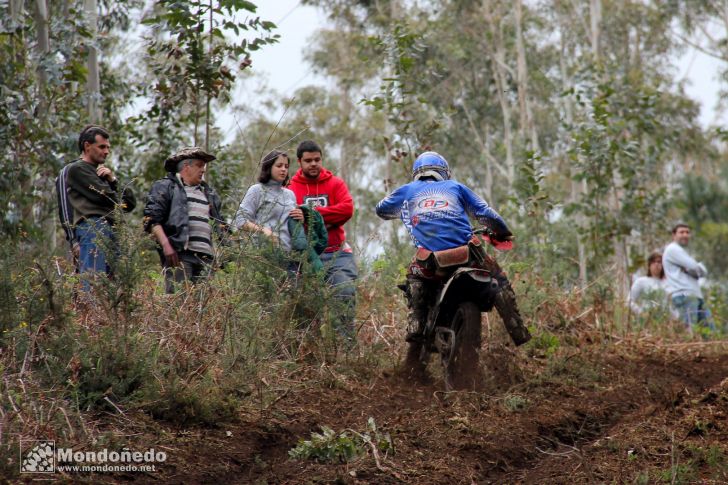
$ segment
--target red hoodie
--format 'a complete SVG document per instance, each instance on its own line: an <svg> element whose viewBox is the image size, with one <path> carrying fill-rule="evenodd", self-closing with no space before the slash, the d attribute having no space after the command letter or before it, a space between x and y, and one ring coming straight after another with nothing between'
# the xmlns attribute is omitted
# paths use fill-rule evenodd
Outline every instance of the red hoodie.
<svg viewBox="0 0 728 485"><path fill-rule="evenodd" d="M313 180L305 177L299 169L293 177L288 188L294 192L298 204L306 204L314 208L322 215L328 231L328 245L325 252L333 252L339 250L346 237L343 225L352 217L354 208L352 198L344 181L327 170L322 168L318 178Z"/></svg>

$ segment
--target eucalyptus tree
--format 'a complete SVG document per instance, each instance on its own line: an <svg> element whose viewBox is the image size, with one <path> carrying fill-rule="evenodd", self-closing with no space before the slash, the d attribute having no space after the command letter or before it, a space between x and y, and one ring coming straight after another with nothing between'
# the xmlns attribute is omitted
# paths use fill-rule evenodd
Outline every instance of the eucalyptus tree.
<svg viewBox="0 0 728 485"><path fill-rule="evenodd" d="M169 138L174 138L174 131L190 126L192 133L192 143L210 149L213 121L213 100L222 105L229 103L231 90L240 73L250 66L249 53L277 40L278 35L272 33L275 24L255 16L256 4L243 0L158 0L142 22L147 28L146 53L149 73L148 88L142 93L152 99L151 107L145 114L148 121L155 122L157 126L156 141L163 152L170 148Z"/></svg>
<svg viewBox="0 0 728 485"><path fill-rule="evenodd" d="M579 281L583 287L610 269L623 289L633 260L655 245L667 220L676 211L670 207L683 167L709 154L700 147L706 141L696 121L697 107L673 80L674 63L682 44L671 34L677 11L663 8L663 2L616 0L517 2L494 0L407 2L343 2L335 0L311 1L333 17L339 28L322 36L313 59L326 58L326 73L338 82L356 76L366 104L388 116L383 139L409 143L386 146L391 155L377 161L380 175L390 183L406 180L406 164L398 163L403 152L409 157L426 146L439 150L450 160L458 176L479 189L497 207L512 201L506 215L518 222L522 233L530 236L521 244L527 254L534 256L538 269L551 264L555 245L566 260L575 262L559 281ZM334 60L341 45L354 54L343 63Z"/></svg>
<svg viewBox="0 0 728 485"><path fill-rule="evenodd" d="M655 5L643 2L594 0L587 5L570 2L554 2L554 13L559 20L562 49L561 71L566 83L565 151L558 152L563 164L569 167L569 175L573 182L568 215L574 216L582 242L587 245L588 266L596 279L608 269L618 283L617 287L623 296L626 291L631 260L641 259L643 253L655 246L666 225L674 174L684 160L696 157L700 152L702 134L697 122L697 106L684 95L672 78L673 62L680 47L669 32L674 18Z"/></svg>
<svg viewBox="0 0 728 485"><path fill-rule="evenodd" d="M83 10L81 1L68 0L56 2L41 0L30 2L11 0L0 5L0 49L3 61L0 65L0 170L3 175L0 185L0 211L3 215L0 225L2 236L35 235L52 238L55 233L52 229L54 207L53 180L63 160L76 152L74 141L80 128L88 119L84 108L90 96L86 89L87 55L92 45L103 49L105 42L93 40L88 17ZM98 5L100 17L107 19L101 28L105 38L113 38L128 27L129 9L140 2L126 2L119 6L116 2L103 1ZM109 88L104 94L110 98L125 98L128 94Z"/></svg>

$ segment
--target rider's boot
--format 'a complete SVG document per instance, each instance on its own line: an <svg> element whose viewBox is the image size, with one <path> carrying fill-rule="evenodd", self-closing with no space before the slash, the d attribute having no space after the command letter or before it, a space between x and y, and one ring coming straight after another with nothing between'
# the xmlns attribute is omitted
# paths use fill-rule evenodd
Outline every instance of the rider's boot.
<svg viewBox="0 0 728 485"><path fill-rule="evenodd" d="M422 341L424 329L424 325L417 316L414 311L410 311L408 318L407 332L406 334L405 341L410 343Z"/></svg>
<svg viewBox="0 0 728 485"><path fill-rule="evenodd" d="M476 253L479 264L490 272L498 281L500 288L495 297L494 305L503 322L506 329L515 345L519 346L529 341L531 336L521 317L518 307L515 294L507 277L494 258L489 255L481 248Z"/></svg>
<svg viewBox="0 0 728 485"><path fill-rule="evenodd" d="M495 298L495 307L501 317L508 332L515 345L519 346L529 341L531 336L521 317L517 304L515 294L508 280L503 275L500 279L501 287Z"/></svg>
<svg viewBox="0 0 728 485"><path fill-rule="evenodd" d="M424 281L412 278L408 278L409 302L409 308L407 332L405 340L408 342L418 342L422 341L424 331L427 318L428 309L427 300L427 293Z"/></svg>

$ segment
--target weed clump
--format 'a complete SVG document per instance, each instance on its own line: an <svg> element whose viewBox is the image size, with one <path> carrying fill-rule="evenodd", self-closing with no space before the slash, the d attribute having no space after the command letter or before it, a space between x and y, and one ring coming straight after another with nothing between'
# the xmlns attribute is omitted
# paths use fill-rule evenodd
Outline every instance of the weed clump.
<svg viewBox="0 0 728 485"><path fill-rule="evenodd" d="M349 429L338 433L327 426L321 426L322 433L311 433L311 440L305 440L301 439L295 447L289 451L289 456L296 460L313 460L323 463L347 463L363 455L369 448L375 453L380 451L384 453L394 453L394 446L390 435L379 431L373 418L369 417L367 424L367 431L362 433Z"/></svg>

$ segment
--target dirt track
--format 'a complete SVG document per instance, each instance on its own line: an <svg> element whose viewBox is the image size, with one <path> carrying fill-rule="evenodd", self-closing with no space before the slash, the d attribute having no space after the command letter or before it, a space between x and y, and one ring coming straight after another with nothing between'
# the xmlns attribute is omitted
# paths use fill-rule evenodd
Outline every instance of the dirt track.
<svg viewBox="0 0 728 485"><path fill-rule="evenodd" d="M124 478L161 483L444 483L621 483L634 481L680 483L728 483L728 470L720 458L728 455L728 354L725 350L708 354L700 346L669 349L635 349L567 355L537 375L528 375L530 367L521 355L505 353L486 366L492 377L484 390L444 394L437 380L427 386L404 383L386 372L363 381L331 372L330 387L306 386L284 393L263 411L253 411L239 423L224 428L172 431L163 440L169 448L170 459L155 476ZM289 460L288 452L300 438L307 439L324 424L338 431L348 428L364 431L368 417L374 417L378 428L391 434L396 449L394 455L380 457L379 465L371 454L348 464L323 464ZM717 466L710 461L710 455L718 458Z"/></svg>

